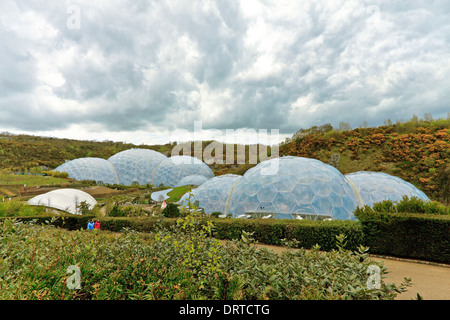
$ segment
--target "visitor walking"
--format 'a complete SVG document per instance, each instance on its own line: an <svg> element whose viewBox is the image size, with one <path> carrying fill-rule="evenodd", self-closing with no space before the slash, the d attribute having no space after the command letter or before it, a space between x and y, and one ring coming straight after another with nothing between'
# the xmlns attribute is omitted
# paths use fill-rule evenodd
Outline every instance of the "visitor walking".
<svg viewBox="0 0 450 320"><path fill-rule="evenodd" d="M92 219L88 222L87 229L89 230L93 230L95 225L93 220Z"/></svg>
<svg viewBox="0 0 450 320"><path fill-rule="evenodd" d="M100 230L100 222L101 221L97 220L94 225L94 227L96 230Z"/></svg>

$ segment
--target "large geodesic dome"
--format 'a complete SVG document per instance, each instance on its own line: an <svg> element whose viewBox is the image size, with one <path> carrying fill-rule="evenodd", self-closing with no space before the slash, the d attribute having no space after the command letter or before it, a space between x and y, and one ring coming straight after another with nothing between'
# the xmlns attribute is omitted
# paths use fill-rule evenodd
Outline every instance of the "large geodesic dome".
<svg viewBox="0 0 450 320"><path fill-rule="evenodd" d="M81 158L69 161L57 167L54 171L64 172L68 173L69 177L76 180L92 180L97 182L101 182L111 184L119 183L117 175L114 167L111 162L104 159L98 158L86 157L88 158Z"/></svg>
<svg viewBox="0 0 450 320"><path fill-rule="evenodd" d="M83 202L85 202L91 210L98 203L92 196L85 192L80 190L74 189L58 189L39 195L28 200L28 204L33 205L39 206L43 206L60 210L76 215L81 214L78 209L79 205Z"/></svg>
<svg viewBox="0 0 450 320"><path fill-rule="evenodd" d="M242 176L233 174L227 174L225 175L217 176L207 181L197 188L186 194L180 199L180 205L187 206L191 203L198 201L198 206L204 209L205 214L210 214L214 212L219 212L223 214L226 210L229 200L233 188Z"/></svg>
<svg viewBox="0 0 450 320"><path fill-rule="evenodd" d="M372 206L375 202L380 202L385 200L398 201L402 200L403 196L406 196L410 198L415 197L425 201L431 200L420 190L410 183L398 177L381 172L360 171L358 172L352 173L345 175L350 182L354 184L360 196L363 205L367 205Z"/></svg>
<svg viewBox="0 0 450 320"><path fill-rule="evenodd" d="M300 157L293 157L289 156L264 161L246 172L236 185L231 196L227 213L231 213L234 218L247 213L275 213L275 218L291 219L299 217L318 218L330 218L344 220L356 220L353 213L359 204L356 194L349 182L337 169L318 160Z"/></svg>
<svg viewBox="0 0 450 320"><path fill-rule="evenodd" d="M202 175L208 178L214 177L214 173L208 165L202 161L194 157L188 156L174 156L163 160L157 167L151 184L155 186L159 186L161 185L175 187L178 182L185 177L192 175Z"/></svg>
<svg viewBox="0 0 450 320"><path fill-rule="evenodd" d="M207 177L202 175L190 175L181 179L176 185L176 187L191 185L195 186L199 186L201 185L210 179L210 178Z"/></svg>
<svg viewBox="0 0 450 320"><path fill-rule="evenodd" d="M164 155L156 151L147 149L129 149L118 153L107 159L112 163L116 170L120 184L127 185L131 185L135 183L142 185L151 184L155 171L160 162L168 158Z"/></svg>

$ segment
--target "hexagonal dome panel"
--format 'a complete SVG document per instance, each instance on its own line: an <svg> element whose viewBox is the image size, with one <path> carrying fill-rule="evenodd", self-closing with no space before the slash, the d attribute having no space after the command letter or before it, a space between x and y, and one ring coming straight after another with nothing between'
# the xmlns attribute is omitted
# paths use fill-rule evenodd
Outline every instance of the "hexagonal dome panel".
<svg viewBox="0 0 450 320"><path fill-rule="evenodd" d="M147 149L130 149L117 153L108 159L114 166L117 172L120 184L127 185L132 185L133 183L137 183L141 185L151 184L156 168L159 164L159 163L167 158L166 156L156 151Z"/></svg>
<svg viewBox="0 0 450 320"><path fill-rule="evenodd" d="M192 190L190 194L185 194L180 201L180 205L186 206L190 203L194 203L195 201L199 201L199 207L204 209L205 213L209 214L216 212L224 213L226 211L226 207L229 200L229 196L233 188L242 176L231 174L227 174L212 178L207 181L197 188ZM244 193L245 201L248 201L248 196Z"/></svg>
<svg viewBox="0 0 450 320"><path fill-rule="evenodd" d="M360 171L360 172L351 173L346 175L346 178L355 185L361 197L363 203L361 204L372 206L374 203L386 200L398 201L402 200L403 196L416 197L425 201L431 200L420 190L410 183L398 177L381 172Z"/></svg>
<svg viewBox="0 0 450 320"><path fill-rule="evenodd" d="M274 209L275 218L286 218L291 219L299 214L304 215L324 216L344 220L350 219L356 220L353 214L358 205L358 198L348 180L335 168L317 160L292 156L267 160L248 170L236 185L231 195L227 213L231 213L235 218L250 211L267 213ZM256 198L252 197L256 188ZM255 199L260 203L254 206Z"/></svg>
<svg viewBox="0 0 450 320"><path fill-rule="evenodd" d="M118 184L118 178L116 172L112 163L104 159L98 158L89 158L81 158L69 161L57 167L54 171L63 172L67 172L70 178L81 181L82 180L92 180L97 182L101 182L109 184Z"/></svg>
<svg viewBox="0 0 450 320"><path fill-rule="evenodd" d="M178 182L185 177L192 175L202 175L208 178L214 177L214 174L209 166L197 158L189 156L172 156L174 157L167 158L160 162L155 171L151 185L157 186L161 185L175 187Z"/></svg>

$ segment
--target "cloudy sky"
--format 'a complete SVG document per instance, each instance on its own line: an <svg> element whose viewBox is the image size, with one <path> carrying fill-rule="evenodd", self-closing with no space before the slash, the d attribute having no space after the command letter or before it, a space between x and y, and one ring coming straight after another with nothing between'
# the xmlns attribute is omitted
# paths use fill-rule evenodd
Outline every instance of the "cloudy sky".
<svg viewBox="0 0 450 320"><path fill-rule="evenodd" d="M388 118L395 122L430 113L435 117L447 117L450 107L450 1L387 1L197 0L73 0L69 1L27 0L1 0L0 5L0 131L82 139L124 141L135 143L157 144L188 139L194 130L194 121L200 121L204 140L225 134L225 130L250 129L259 134L271 129L278 130L281 138L291 135L299 129L329 123L337 127L342 120L357 128L365 121L374 126L381 125Z"/></svg>

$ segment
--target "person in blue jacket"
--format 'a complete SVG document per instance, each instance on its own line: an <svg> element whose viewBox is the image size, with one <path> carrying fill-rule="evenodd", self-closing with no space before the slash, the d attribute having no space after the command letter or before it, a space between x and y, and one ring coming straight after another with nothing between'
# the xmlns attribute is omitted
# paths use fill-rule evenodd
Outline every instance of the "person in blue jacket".
<svg viewBox="0 0 450 320"><path fill-rule="evenodd" d="M94 228L94 222L95 221L91 220L88 222L87 229L89 230L93 230Z"/></svg>

